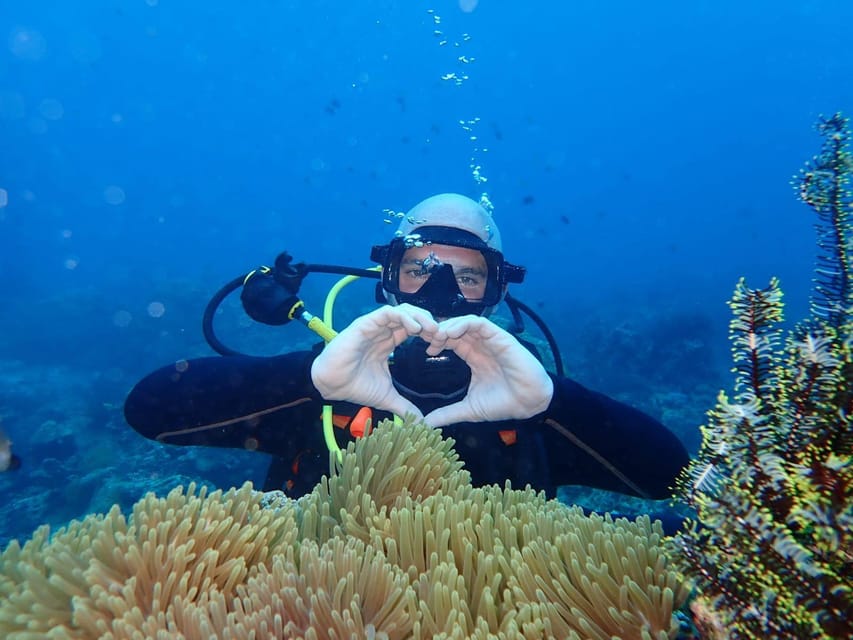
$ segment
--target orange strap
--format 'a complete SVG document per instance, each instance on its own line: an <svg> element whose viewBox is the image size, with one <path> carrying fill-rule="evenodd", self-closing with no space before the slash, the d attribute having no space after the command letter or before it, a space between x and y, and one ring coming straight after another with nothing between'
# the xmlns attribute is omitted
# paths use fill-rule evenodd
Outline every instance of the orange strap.
<svg viewBox="0 0 853 640"><path fill-rule="evenodd" d="M508 446L514 444L517 440L517 431L514 429L510 430L503 430L499 431L499 435L503 443Z"/></svg>
<svg viewBox="0 0 853 640"><path fill-rule="evenodd" d="M372 424L372 411L370 407L361 407L352 420L349 427L352 435L357 438L362 437L368 434Z"/></svg>
<svg viewBox="0 0 853 640"><path fill-rule="evenodd" d="M372 424L372 409L369 407L361 407L354 416L334 414L332 420L335 427L342 429L349 428L350 433L355 437L358 438L368 434Z"/></svg>

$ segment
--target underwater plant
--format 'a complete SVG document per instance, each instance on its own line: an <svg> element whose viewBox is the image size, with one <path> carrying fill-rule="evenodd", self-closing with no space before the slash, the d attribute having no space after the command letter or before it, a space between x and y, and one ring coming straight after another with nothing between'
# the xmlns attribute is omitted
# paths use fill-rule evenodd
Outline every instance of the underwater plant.
<svg viewBox="0 0 853 640"><path fill-rule="evenodd" d="M224 492L176 488L163 498L148 493L127 516L116 506L107 515L91 515L51 534L44 526L22 545L15 540L0 555L0 637L10 640L73 639L305 638L318 640L336 638L402 640L423 638L511 640L525 638L667 640L679 634L677 611L689 592L664 555L662 527L645 516L632 521L582 513L528 488L474 487L449 439L420 422L398 426L386 420L368 436L353 443L313 492L296 501L252 490L251 484Z"/></svg>
<svg viewBox="0 0 853 640"><path fill-rule="evenodd" d="M733 318L730 324L735 378L733 396L721 393L703 428L700 452L678 479L677 496L697 511L685 530L670 541L674 560L699 592L692 606L699 631L707 638L853 638L853 459L853 344L851 340L853 285L851 220L853 161L848 120L839 114L819 119L818 130L824 139L820 153L807 164L795 182L801 200L817 213L818 259L809 317L784 333L782 291L775 277L765 289L749 289L741 279L730 302Z"/></svg>

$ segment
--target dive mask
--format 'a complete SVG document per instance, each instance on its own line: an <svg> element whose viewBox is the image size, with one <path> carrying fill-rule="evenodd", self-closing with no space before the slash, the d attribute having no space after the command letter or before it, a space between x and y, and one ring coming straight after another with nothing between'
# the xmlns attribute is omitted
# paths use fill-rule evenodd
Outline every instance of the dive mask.
<svg viewBox="0 0 853 640"><path fill-rule="evenodd" d="M382 280L377 289L377 301L395 304L408 303L430 311L435 317L455 317L468 314L487 315L502 300L507 283L522 283L526 268L505 262L501 252L490 247L476 235L460 229L436 226L425 226L415 229L411 234L393 239L388 245L373 246L370 259L382 265ZM479 251L486 263L486 284L482 299L466 299L460 290L450 264L442 264L438 261L423 266L429 276L423 285L415 292L405 292L400 289L401 264L406 251L414 247L427 246L432 244L454 246Z"/></svg>

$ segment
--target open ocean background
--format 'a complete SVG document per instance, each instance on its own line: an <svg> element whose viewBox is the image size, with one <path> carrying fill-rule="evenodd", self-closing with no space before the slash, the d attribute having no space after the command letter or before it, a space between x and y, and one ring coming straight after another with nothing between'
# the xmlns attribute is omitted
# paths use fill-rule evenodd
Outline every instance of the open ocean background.
<svg viewBox="0 0 853 640"><path fill-rule="evenodd" d="M263 454L167 447L146 441L124 424L120 407L128 390L144 373L175 360L212 354L202 338L199 319L208 300L222 284L287 250L304 262L369 266L369 247L391 237L384 210L403 211L434 192L457 191L476 198L488 191L510 261L528 266L528 279L512 293L540 313L558 337L568 373L583 384L635 404L665 421L693 449L699 442L698 428L720 388L730 388L727 299L740 275L754 288L780 276L791 321L806 316L815 253L812 212L797 201L790 179L820 147L813 125L820 114L853 111L853 4L849 0L684 2L451 0L255 0L237 3L214 0L0 0L0 422L24 465L0 476L0 549L13 537L28 537L40 523L58 524L194 480L219 487L263 480L267 462ZM229 344L252 353L277 353L315 342L303 326L260 327L245 318L234 295L223 306L216 326ZM356 283L341 296L341 322L373 308L373 283ZM319 311L332 278L314 275L302 289L308 307Z"/></svg>

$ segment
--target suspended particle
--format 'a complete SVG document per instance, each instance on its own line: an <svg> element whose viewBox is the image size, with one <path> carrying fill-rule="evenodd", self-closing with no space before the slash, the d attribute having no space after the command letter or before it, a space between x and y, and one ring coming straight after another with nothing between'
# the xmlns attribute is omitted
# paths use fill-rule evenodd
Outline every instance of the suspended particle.
<svg viewBox="0 0 853 640"><path fill-rule="evenodd" d="M433 35L437 37L441 37L443 36L443 32L439 30L434 30Z"/></svg>
<svg viewBox="0 0 853 640"><path fill-rule="evenodd" d="M443 80L455 80L457 77L455 73L448 73L441 76L442 81Z"/></svg>
<svg viewBox="0 0 853 640"><path fill-rule="evenodd" d="M448 41L445 39L446 40L442 40L439 42L439 46L444 46L446 45Z"/></svg>

